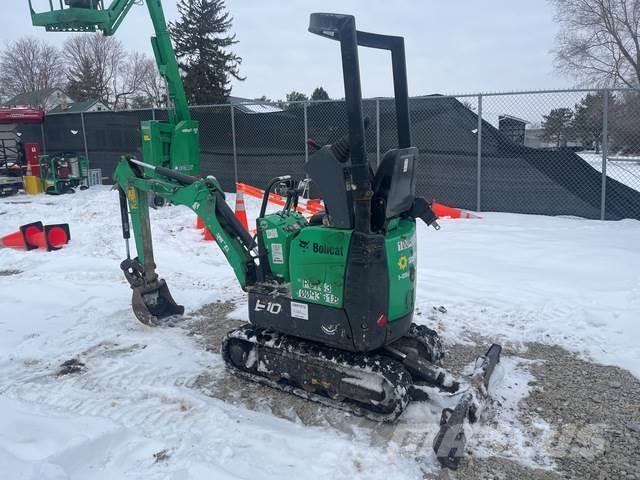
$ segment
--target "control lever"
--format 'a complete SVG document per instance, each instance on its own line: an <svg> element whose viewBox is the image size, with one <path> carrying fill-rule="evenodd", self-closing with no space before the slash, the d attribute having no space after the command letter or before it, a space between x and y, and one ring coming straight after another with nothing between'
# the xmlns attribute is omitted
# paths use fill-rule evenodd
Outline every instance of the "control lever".
<svg viewBox="0 0 640 480"><path fill-rule="evenodd" d="M423 220L428 226L432 226L435 230L439 230L440 226L437 221L437 217L438 218L431 208L431 204L423 197L415 198L411 209L410 214L414 219L419 218Z"/></svg>

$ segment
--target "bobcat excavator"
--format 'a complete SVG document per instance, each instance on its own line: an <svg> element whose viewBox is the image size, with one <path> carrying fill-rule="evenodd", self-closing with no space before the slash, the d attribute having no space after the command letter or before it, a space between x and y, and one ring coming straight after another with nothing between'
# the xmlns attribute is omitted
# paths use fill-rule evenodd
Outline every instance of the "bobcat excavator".
<svg viewBox="0 0 640 480"><path fill-rule="evenodd" d="M160 325L165 317L182 314L185 309L174 301L164 280L157 275L153 252L148 201L150 193L193 210L210 230L248 297L250 323L226 334L221 353L230 371L244 378L378 421L395 421L411 400L425 401L435 394L455 399L442 413L440 429L432 444L441 465L456 469L465 450L465 422L475 422L488 398L489 380L500 357L501 347L493 344L477 361L472 375L458 380L441 367L445 351L436 332L413 322L417 274L416 220L438 227L428 201L415 195L415 171L419 158L418 149L411 146L404 38L357 31L354 16L322 13L311 14L309 32L340 42L349 134L330 145L318 147L305 164L305 170L324 200L326 211L307 220L295 210L303 187L286 174L267 183L254 237L247 232L228 206L222 188L214 177L199 178L198 124L191 120L172 45L166 27L160 0L146 0L156 34L151 40L160 71L167 81L170 101L174 104L167 121L142 122L143 161L127 155L119 161L114 176L120 196L120 206L127 256L120 266L132 289L132 306L136 317L146 325ZM398 147L388 151L374 172L366 156L358 54L358 46L391 51ZM112 35L135 0L114 0L108 9L98 0L64 0L68 7L41 13L32 12L33 23L53 31L100 31ZM268 195L274 189L288 198L281 212L266 214ZM137 256L132 259L128 243L133 229Z"/></svg>

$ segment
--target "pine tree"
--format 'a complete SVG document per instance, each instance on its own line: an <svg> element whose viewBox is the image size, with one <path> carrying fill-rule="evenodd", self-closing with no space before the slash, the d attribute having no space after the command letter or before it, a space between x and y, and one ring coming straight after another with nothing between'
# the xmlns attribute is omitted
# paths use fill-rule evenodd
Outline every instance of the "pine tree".
<svg viewBox="0 0 640 480"><path fill-rule="evenodd" d="M330 98L328 94L325 89L321 86L315 88L310 98L315 101L322 100L330 100Z"/></svg>
<svg viewBox="0 0 640 480"><path fill-rule="evenodd" d="M602 131L603 107L604 93L598 92L599 93L588 94L576 105L573 120L573 130L577 139L581 141L584 148L593 148L596 154L600 152L600 146ZM608 92L609 98L609 105L613 106L615 103L615 98Z"/></svg>
<svg viewBox="0 0 640 480"><path fill-rule="evenodd" d="M180 67L183 73L183 80L188 101L193 104L225 103L231 91L230 82L232 77L241 81L246 78L240 76L239 69L242 58L229 51L230 47L238 42L234 34L229 34L233 19L227 11L223 0L180 0L178 7L180 19L170 23L169 30L173 40Z"/></svg>
<svg viewBox="0 0 640 480"><path fill-rule="evenodd" d="M542 124L543 132L541 139L555 143L557 148L565 146L572 136L572 128L573 110L563 107L550 110L549 115L543 115L543 120Z"/></svg>

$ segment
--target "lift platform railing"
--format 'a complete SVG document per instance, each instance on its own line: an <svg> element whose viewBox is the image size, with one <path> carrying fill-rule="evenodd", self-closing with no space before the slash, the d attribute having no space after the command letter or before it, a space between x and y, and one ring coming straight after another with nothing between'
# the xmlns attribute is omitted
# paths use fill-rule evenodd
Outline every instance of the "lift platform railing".
<svg viewBox="0 0 640 480"><path fill-rule="evenodd" d="M109 6L105 8L104 0L61 0L55 1L49 0L49 11L36 12L33 7L32 0L29 1L33 26L44 27L47 31L64 32L89 32L100 31L105 35L112 35L117 29L129 10L136 0L112 0Z"/></svg>

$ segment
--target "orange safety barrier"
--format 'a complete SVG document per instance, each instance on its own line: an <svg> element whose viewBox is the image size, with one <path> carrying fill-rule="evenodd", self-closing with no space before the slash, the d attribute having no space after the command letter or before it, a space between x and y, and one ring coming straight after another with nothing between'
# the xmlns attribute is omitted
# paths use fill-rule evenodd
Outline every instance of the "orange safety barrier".
<svg viewBox="0 0 640 480"><path fill-rule="evenodd" d="M306 201L300 201L297 210L300 213L310 216L324 210L324 205L320 199L310 199ZM264 191L256 187L238 182L240 183L236 183L236 192L241 192L255 198L262 199L264 195ZM285 197L274 193L269 193L269 202L279 206L284 206L286 202Z"/></svg>
<svg viewBox="0 0 640 480"><path fill-rule="evenodd" d="M433 201L431 207L438 218L449 217L455 219L464 218L468 219L473 218L482 218L477 215L470 212L469 211L451 207Z"/></svg>
<svg viewBox="0 0 640 480"><path fill-rule="evenodd" d="M469 211L448 206L434 201L431 206L432 209L438 218L448 217L454 219L465 218L463 219L482 218L476 214ZM309 199L305 202L301 201L298 206L297 211L307 216L311 216L324 210L324 206L322 200L318 199ZM256 187L238 182L236 186L237 195L241 195L246 194L258 199L262 199L264 195L264 191ZM286 201L285 197L274 193L269 193L269 202L279 206L284 206ZM236 199L236 213L238 203ZM242 200L242 205L244 208L244 200Z"/></svg>

